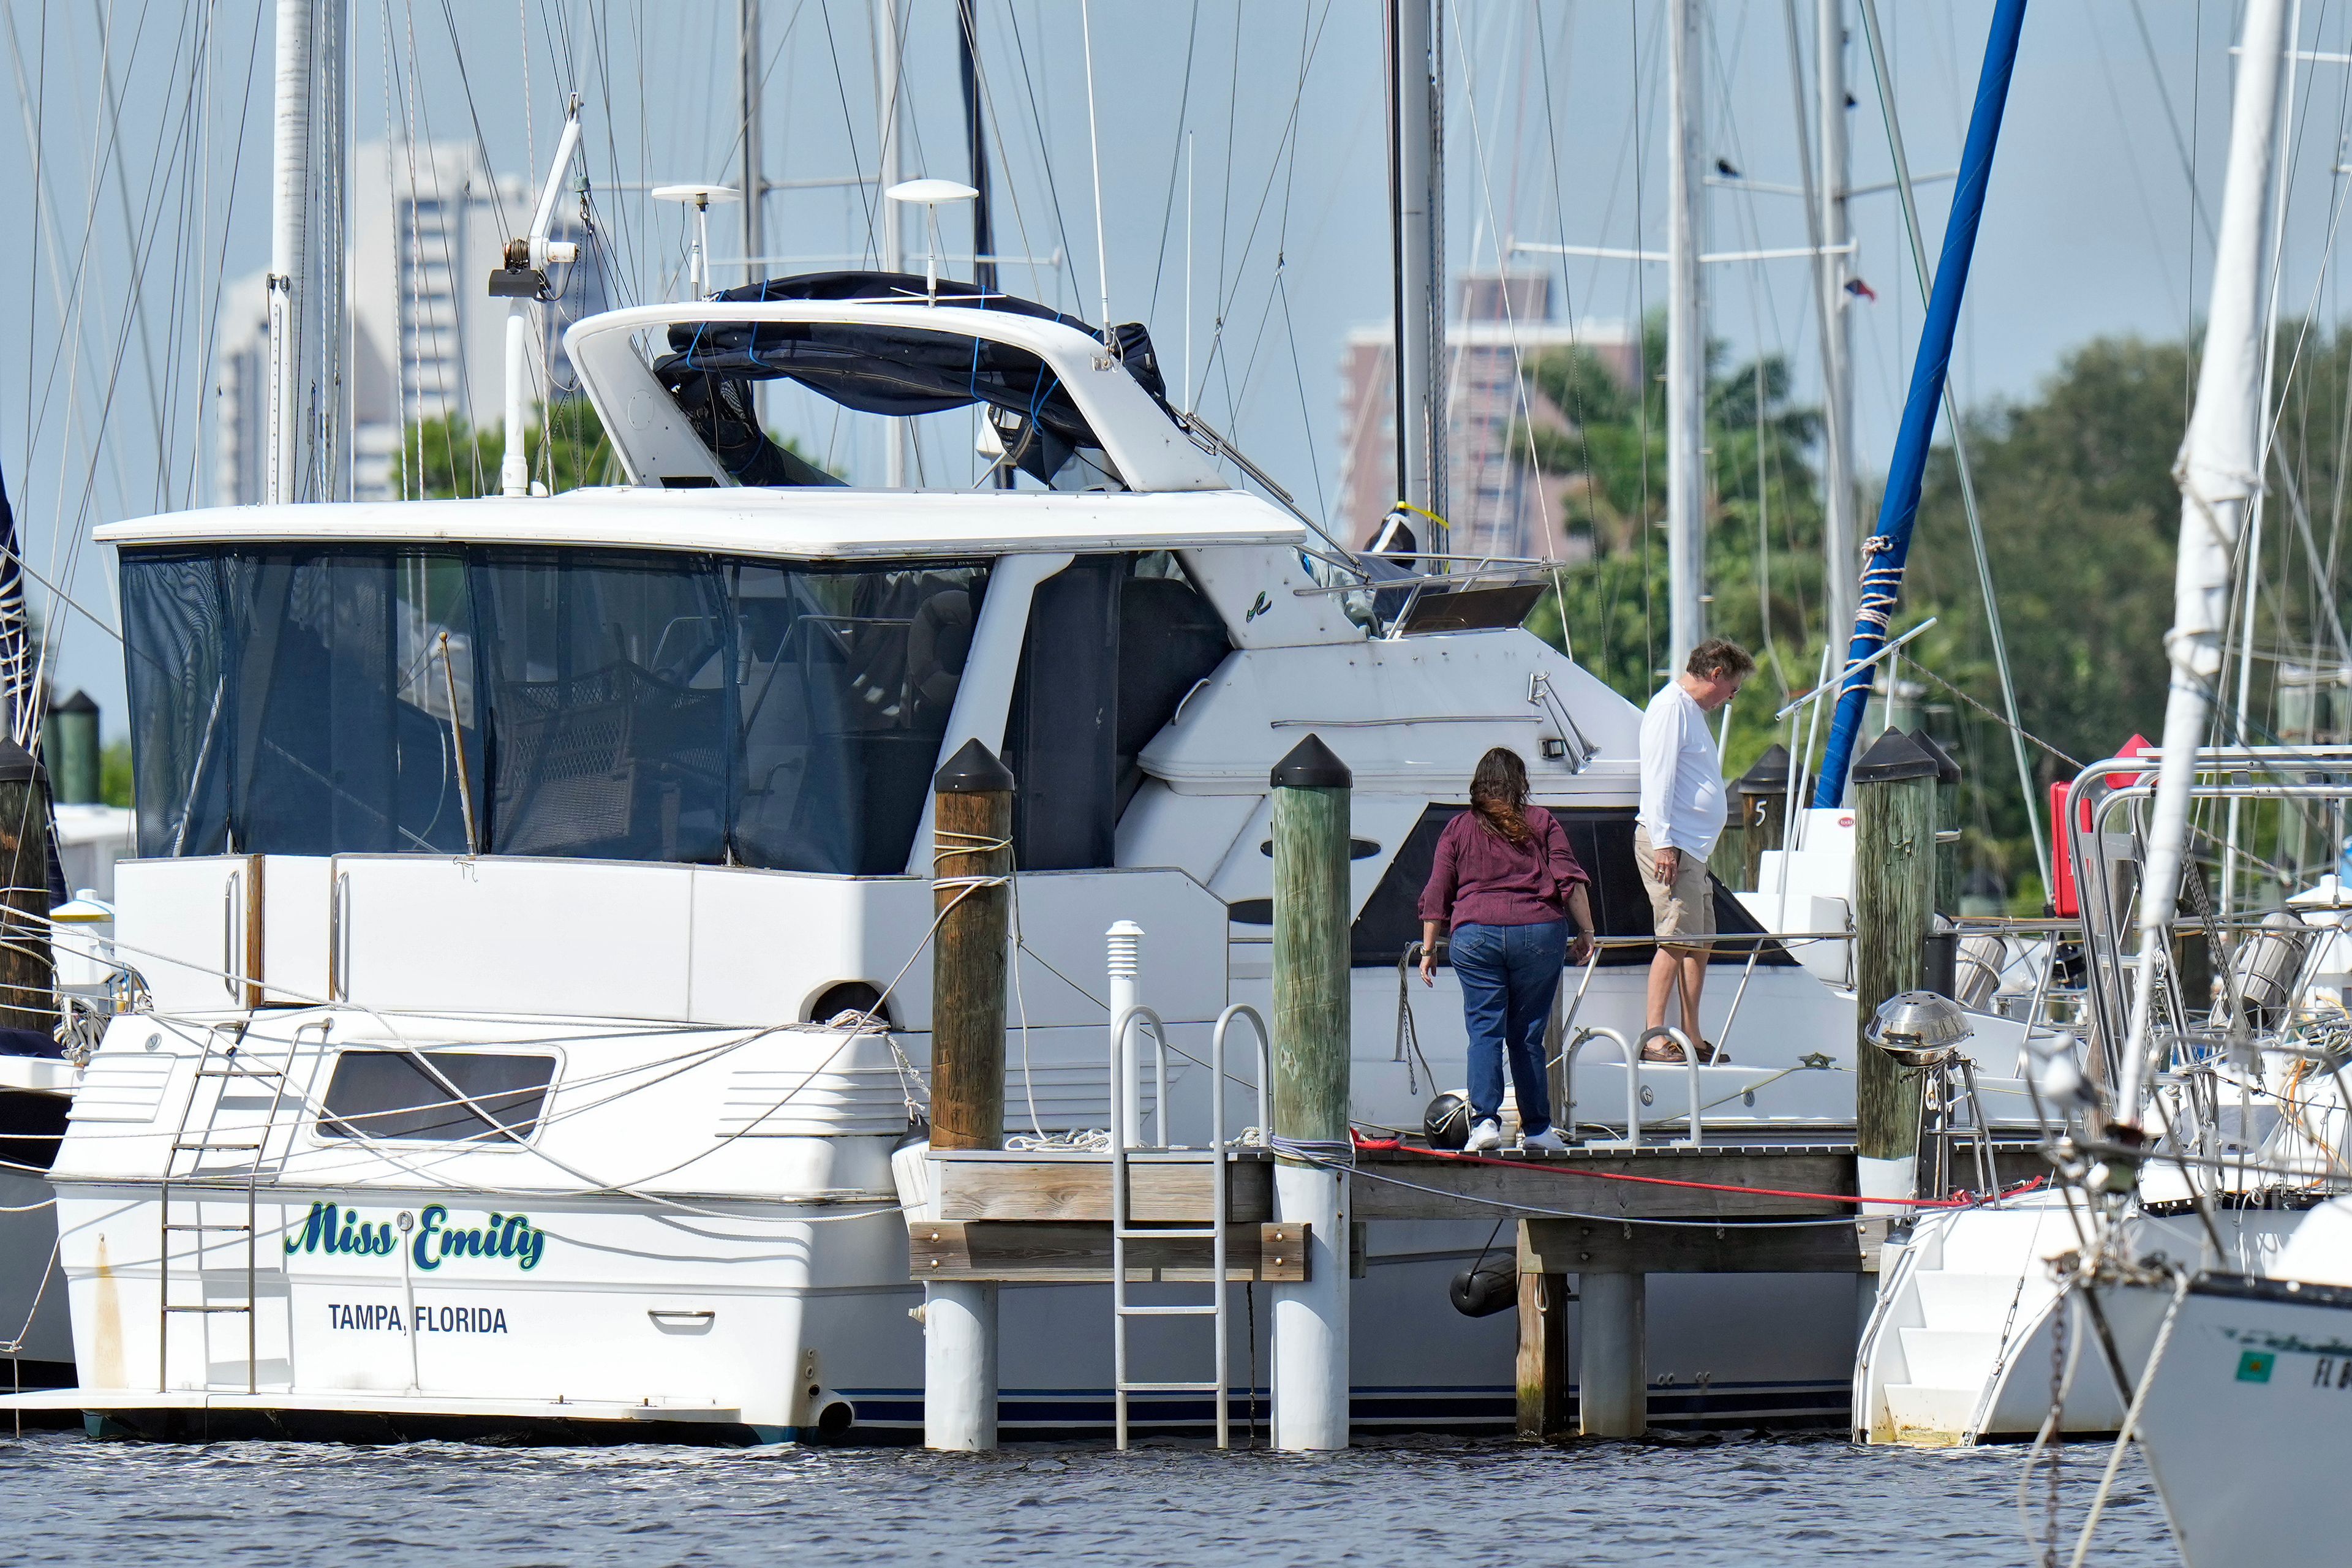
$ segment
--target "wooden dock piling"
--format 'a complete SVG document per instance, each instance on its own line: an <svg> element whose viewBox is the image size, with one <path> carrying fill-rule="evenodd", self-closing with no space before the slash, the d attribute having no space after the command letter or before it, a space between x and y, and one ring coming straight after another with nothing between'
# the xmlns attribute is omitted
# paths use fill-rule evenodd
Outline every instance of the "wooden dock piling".
<svg viewBox="0 0 2352 1568"><path fill-rule="evenodd" d="M1785 849L1790 760L1786 747L1777 742L1769 747L1737 782L1734 790L1747 826L1743 847L1742 871L1744 879L1735 886L1745 890L1759 889L1762 853Z"/></svg>
<svg viewBox="0 0 2352 1568"><path fill-rule="evenodd" d="M1522 1220L1517 1225L1518 1349L1517 1365L1517 1433L1524 1437L1543 1437L1565 1429L1569 1359L1568 1317L1570 1297L1564 1273L1546 1271L1545 1262L1530 1245L1528 1222Z"/></svg>
<svg viewBox="0 0 2352 1568"><path fill-rule="evenodd" d="M1901 731L1884 732L1852 769L1856 816L1855 1020L1857 1179L1864 1197L1913 1197L1914 1168L1919 1129L1920 1084L1863 1035L1879 1006L1895 994L1921 987L1934 894L1937 763Z"/></svg>
<svg viewBox="0 0 2352 1568"><path fill-rule="evenodd" d="M1327 1151L1335 1162L1349 1152L1350 1103L1350 921L1349 836L1352 774L1319 738L1310 733L1271 771L1274 879L1273 1003L1274 1127L1278 1152L1284 1145ZM1345 1173L1326 1164L1283 1157L1275 1174L1275 1218L1308 1227L1307 1279L1303 1282L1274 1289L1274 1436L1277 1449L1313 1450L1345 1448L1349 1440L1349 1194Z"/></svg>
<svg viewBox="0 0 2352 1568"><path fill-rule="evenodd" d="M47 919L52 903L47 870L48 781L40 763L15 742L0 735L0 865L5 865L5 940L0 940L0 1028L31 1031L47 1040L56 1024L58 1005Z"/></svg>
<svg viewBox="0 0 2352 1568"><path fill-rule="evenodd" d="M934 938L930 1139L935 1151L993 1150L1002 1147L1013 777L1000 760L975 738L957 752L935 776L935 908L940 914ZM992 1280L927 1279L924 1315L926 1351L925 1444L931 1449L985 1452L997 1447L997 1284Z"/></svg>

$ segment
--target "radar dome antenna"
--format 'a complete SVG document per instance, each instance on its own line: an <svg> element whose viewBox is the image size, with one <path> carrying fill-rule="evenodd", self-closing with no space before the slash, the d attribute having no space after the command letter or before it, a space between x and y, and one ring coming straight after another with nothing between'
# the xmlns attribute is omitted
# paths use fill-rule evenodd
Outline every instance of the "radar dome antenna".
<svg viewBox="0 0 2352 1568"><path fill-rule="evenodd" d="M656 186L648 193L655 199L687 204L693 207L695 228L689 253L689 297L698 300L707 297L708 238L708 209L714 205L727 205L741 200L741 193L733 187L710 184L685 184Z"/></svg>
<svg viewBox="0 0 2352 1568"><path fill-rule="evenodd" d="M926 264L926 291L928 303L936 304L939 262L940 247L937 213L940 204L975 201L980 193L972 186L950 180L937 178L920 178L894 184L883 193L887 199L901 204L920 205L925 210L927 241Z"/></svg>

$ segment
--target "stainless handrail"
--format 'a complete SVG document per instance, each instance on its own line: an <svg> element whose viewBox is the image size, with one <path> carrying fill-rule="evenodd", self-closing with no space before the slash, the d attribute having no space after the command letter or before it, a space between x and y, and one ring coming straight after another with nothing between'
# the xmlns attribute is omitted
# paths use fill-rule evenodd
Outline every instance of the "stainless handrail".
<svg viewBox="0 0 2352 1568"><path fill-rule="evenodd" d="M1212 1042L1212 1068L1213 1093L1212 1125L1213 1146L1221 1151L1226 1146L1223 1132L1224 1049L1228 1028L1235 1020L1246 1018L1255 1032L1258 1066L1256 1091L1260 1136L1272 1138L1270 1036L1261 1014L1246 1004L1232 1004L1222 1012L1214 1025Z"/></svg>
<svg viewBox="0 0 2352 1568"><path fill-rule="evenodd" d="M1166 1063L1168 1047L1164 1023L1153 1009L1138 1004L1120 1016L1114 1029L1112 1042L1112 1098L1109 1120L1114 1123L1112 1146L1115 1152L1123 1146L1123 1131L1116 1125L1124 1119L1118 1113L1136 1067L1129 1041L1139 1020L1149 1025L1155 1049L1155 1100L1150 1117L1159 1142L1155 1144L1137 1143L1138 1148L1170 1149ZM1135 1131L1141 1137L1140 1115Z"/></svg>
<svg viewBox="0 0 2352 1568"><path fill-rule="evenodd" d="M1699 1049L1686 1033L1675 1026L1663 1025L1644 1032L1644 1041L1653 1035L1664 1035L1677 1044L1682 1049L1686 1076L1689 1137L1677 1145L1695 1149L1703 1147L1703 1130Z"/></svg>
<svg viewBox="0 0 2352 1568"><path fill-rule="evenodd" d="M1561 1120L1566 1122L1572 1138L1575 1129L1574 1064L1580 1048L1595 1037L1608 1039L1619 1047L1626 1069L1626 1137L1622 1140L1597 1140L1585 1143L1585 1148L1622 1148L1637 1151L1641 1146L1638 1055L1621 1032L1606 1026L1589 1026L1570 1041L1563 1056L1562 1106Z"/></svg>

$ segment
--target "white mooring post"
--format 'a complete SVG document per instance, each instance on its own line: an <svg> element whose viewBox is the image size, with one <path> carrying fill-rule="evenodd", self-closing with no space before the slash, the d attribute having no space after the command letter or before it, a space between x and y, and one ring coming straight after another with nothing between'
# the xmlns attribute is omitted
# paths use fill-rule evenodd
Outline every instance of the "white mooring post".
<svg viewBox="0 0 2352 1568"><path fill-rule="evenodd" d="M1349 1203L1344 1170L1349 1138L1349 847L1351 773L1340 760L1310 733L1272 771L1274 867L1273 1031L1276 1148L1274 1209L1276 1221L1307 1226L1307 1279L1273 1287L1273 1419L1275 1447L1294 1452L1346 1448L1349 1436Z"/></svg>
<svg viewBox="0 0 2352 1568"><path fill-rule="evenodd" d="M1579 1276L1580 1321L1579 1411L1580 1434L1590 1436L1638 1439L1647 1429L1645 1312L1646 1276L1632 1272L1587 1271Z"/></svg>
<svg viewBox="0 0 2352 1568"><path fill-rule="evenodd" d="M998 1286L993 1282L931 1280L926 1282L923 1323L925 1333L925 1447L938 1451L988 1452L997 1447L998 1356L997 1310Z"/></svg>

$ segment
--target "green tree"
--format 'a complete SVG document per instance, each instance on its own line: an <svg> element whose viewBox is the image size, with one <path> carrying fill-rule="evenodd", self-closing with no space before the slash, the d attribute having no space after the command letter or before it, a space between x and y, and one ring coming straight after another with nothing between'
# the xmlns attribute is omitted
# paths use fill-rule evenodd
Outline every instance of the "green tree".
<svg viewBox="0 0 2352 1568"><path fill-rule="evenodd" d="M500 469L506 447L502 427L474 428L461 415L453 414L409 425L396 465L400 493L424 499L466 499L500 493ZM537 408L538 420L526 431L525 445L531 480L553 492L621 481L619 467L597 415L585 398L573 397Z"/></svg>
<svg viewBox="0 0 2352 1568"><path fill-rule="evenodd" d="M1662 681L1667 614L1665 391L1662 377L1640 369L1630 389L1598 353L1580 345L1537 357L1528 367L1531 387L1562 413L1565 427L1522 423L1514 432L1517 451L1547 476L1567 478L1564 533L1591 544L1590 563L1562 571L1556 594L1544 595L1528 623L1532 630L1564 647L1632 701L1643 702ZM1810 684L1809 651L1819 647L1821 508L1810 449L1820 435L1819 411L1790 403L1790 366L1778 354L1726 368L1727 348L1715 342L1707 352L1707 578L1712 627L1757 651L1766 668L1762 689L1778 694ZM1768 713L1780 704L1750 699L1735 708L1726 761L1741 770L1771 742ZM1666 353L1665 318L1654 311L1643 322L1639 367L1663 365Z"/></svg>
<svg viewBox="0 0 2352 1568"><path fill-rule="evenodd" d="M100 794L104 805L127 808L133 805L133 766L131 742L127 739L115 741L104 746L101 751Z"/></svg>
<svg viewBox="0 0 2352 1568"><path fill-rule="evenodd" d="M2109 756L2132 732L2158 733L2168 676L2163 657L2180 502L2171 471L2185 426L2194 362L2189 344L2126 338L2096 339L2071 352L2031 398L1991 405L1967 416L1972 472L2024 729L2069 758ZM1709 355L1707 580L1711 626L1757 650L1767 674L1732 710L1726 766L1740 772L1772 738L1768 721L1782 690L1811 686L1822 646L1819 501L1812 411L1790 406L1786 364L1770 358L1723 373L1719 348ZM1591 561L1564 572L1528 623L1637 702L1659 684L1666 609L1663 385L1652 375L1628 392L1590 352L1571 351L1535 362L1529 378L1567 416L1568 428L1520 430L1520 449L1550 474L1570 474L1568 528L1592 540ZM1931 453L1895 626L1938 622L1906 651L1901 676L1925 679L1929 726L1963 762L1961 816L1969 864L1996 872L2028 907L2041 902L2024 801L2005 727L1938 681L1996 710L2000 691L1957 469L1948 443ZM2273 657L2258 662L2248 719L2256 739L2268 739L2277 658L2336 662L2335 620L2352 586L2344 536L2352 451L2346 405L2352 330L2331 332L2282 327L2276 434L2256 646ZM2322 827L2274 810L2262 817L2266 856L2326 853ZM2029 748L2037 802L2076 768L2039 743ZM1663 326L1654 318L1643 330L1643 364L1663 363ZM1874 524L1875 498L1864 498L1864 531Z"/></svg>

